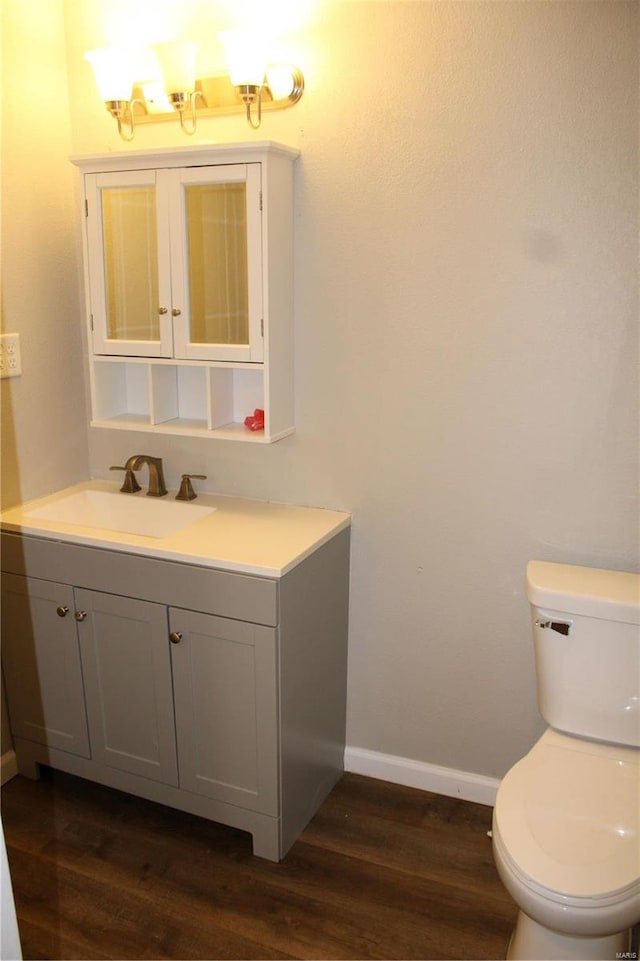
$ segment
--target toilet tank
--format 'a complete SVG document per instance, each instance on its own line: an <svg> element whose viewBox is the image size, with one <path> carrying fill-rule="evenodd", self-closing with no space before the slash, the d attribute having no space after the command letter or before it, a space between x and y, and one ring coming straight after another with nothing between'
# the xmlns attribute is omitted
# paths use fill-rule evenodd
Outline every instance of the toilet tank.
<svg viewBox="0 0 640 961"><path fill-rule="evenodd" d="M569 734L623 745L640 746L640 575L631 573L574 566L533 560L528 563L526 575L526 587L532 615L538 703L541 714L551 727Z"/></svg>

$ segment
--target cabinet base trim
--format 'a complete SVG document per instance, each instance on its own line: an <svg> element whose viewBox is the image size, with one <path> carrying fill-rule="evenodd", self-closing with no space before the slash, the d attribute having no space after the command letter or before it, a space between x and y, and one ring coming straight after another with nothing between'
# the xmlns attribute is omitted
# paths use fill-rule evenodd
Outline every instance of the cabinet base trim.
<svg viewBox="0 0 640 961"><path fill-rule="evenodd" d="M345 770L351 772L405 786L411 787L494 807L499 780L469 772L449 768L360 748L348 746L345 751Z"/></svg>

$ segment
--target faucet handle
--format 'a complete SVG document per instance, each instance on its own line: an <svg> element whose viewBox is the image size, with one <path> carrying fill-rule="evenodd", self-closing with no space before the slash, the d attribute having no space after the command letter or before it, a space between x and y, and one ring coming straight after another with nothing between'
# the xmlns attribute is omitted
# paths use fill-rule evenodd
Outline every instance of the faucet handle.
<svg viewBox="0 0 640 961"><path fill-rule="evenodd" d="M175 499L189 501L195 499L197 496L191 483L191 478L196 479L207 479L207 475L193 474L183 474L180 488L175 498Z"/></svg>
<svg viewBox="0 0 640 961"><path fill-rule="evenodd" d="M109 470L121 470L125 472L124 480L121 489L120 487L121 492L130 493L135 493L141 490L141 488L136 479L133 468L125 466L111 466Z"/></svg>

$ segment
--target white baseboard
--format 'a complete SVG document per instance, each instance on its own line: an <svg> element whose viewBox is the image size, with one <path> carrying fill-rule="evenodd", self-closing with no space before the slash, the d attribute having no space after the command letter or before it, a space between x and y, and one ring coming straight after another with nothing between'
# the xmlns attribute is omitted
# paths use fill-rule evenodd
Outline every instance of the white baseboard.
<svg viewBox="0 0 640 961"><path fill-rule="evenodd" d="M17 775L18 771L16 755L13 749L12 749L2 754L0 761L0 784L4 784L12 778Z"/></svg>
<svg viewBox="0 0 640 961"><path fill-rule="evenodd" d="M354 773L448 796L492 806L494 806L499 780L467 772L364 749L347 746L345 750L345 770ZM18 774L16 755L12 749L1 755L0 784L4 784Z"/></svg>
<svg viewBox="0 0 640 961"><path fill-rule="evenodd" d="M499 780L471 773L360 748L346 746L345 752L345 770L362 775L469 801L494 806Z"/></svg>

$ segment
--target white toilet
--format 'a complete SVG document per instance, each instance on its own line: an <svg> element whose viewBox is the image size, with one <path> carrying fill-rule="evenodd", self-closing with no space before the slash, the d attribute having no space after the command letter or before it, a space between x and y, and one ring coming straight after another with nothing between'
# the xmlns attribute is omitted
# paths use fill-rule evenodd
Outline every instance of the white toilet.
<svg viewBox="0 0 640 961"><path fill-rule="evenodd" d="M603 961L639 957L631 948L631 927L640 921L640 575L531 560L527 568L527 595L531 604L539 710L550 726L530 752L505 775L498 790L493 819L493 850L500 878L520 909L507 954L507 959Z"/></svg>

